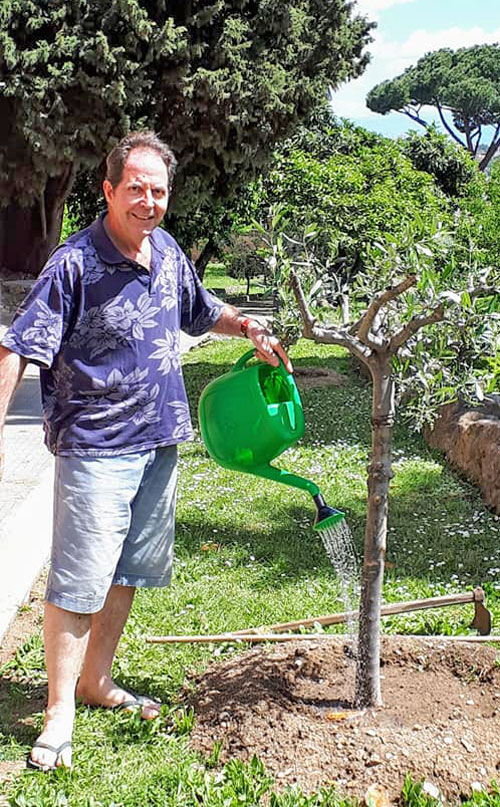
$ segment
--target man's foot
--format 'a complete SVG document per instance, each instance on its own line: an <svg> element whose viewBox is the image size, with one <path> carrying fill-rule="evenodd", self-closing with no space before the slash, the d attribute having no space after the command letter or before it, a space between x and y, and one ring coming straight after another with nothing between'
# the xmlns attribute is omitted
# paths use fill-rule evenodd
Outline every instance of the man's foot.
<svg viewBox="0 0 500 807"><path fill-rule="evenodd" d="M76 694L77 699L85 705L128 711L133 711L140 708L142 718L147 720L157 718L161 709L161 703L146 696L141 696L120 688L109 678L102 680L96 685L90 685L80 678L77 685Z"/></svg>
<svg viewBox="0 0 500 807"><path fill-rule="evenodd" d="M35 742L28 757L27 766L47 771L63 766L70 768L72 760L71 738L73 729L74 709L64 709L60 707L54 707L46 710L44 729Z"/></svg>
<svg viewBox="0 0 500 807"><path fill-rule="evenodd" d="M34 760L31 753L27 761L27 765L28 767L44 771L56 770L59 767L68 767L63 760L63 753L67 748L71 753L72 747L71 741L65 741L58 748L43 742L36 740L32 748L32 752L36 749L43 749L49 751L53 756L52 764L41 763Z"/></svg>

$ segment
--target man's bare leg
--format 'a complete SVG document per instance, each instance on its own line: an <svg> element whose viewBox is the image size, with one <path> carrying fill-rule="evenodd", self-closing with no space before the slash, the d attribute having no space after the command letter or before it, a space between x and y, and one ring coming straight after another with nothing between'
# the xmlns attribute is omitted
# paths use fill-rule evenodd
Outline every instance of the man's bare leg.
<svg viewBox="0 0 500 807"><path fill-rule="evenodd" d="M76 693L77 697L87 704L108 707L114 707L131 699L130 693L117 686L111 678L111 669L116 649L130 611L136 588L129 586L112 586L109 592L103 610L91 616L90 634ZM159 716L160 705L151 700L151 705L142 705L142 717L147 720Z"/></svg>
<svg viewBox="0 0 500 807"><path fill-rule="evenodd" d="M44 728L37 740L57 748L64 742L71 739L75 712L75 688L88 640L91 621L91 615L74 613L60 608L50 603L46 603L44 618L44 637L47 673L48 677L48 702L45 715ZM42 748L33 748L30 756L33 761L48 767L58 764L71 765L71 749L67 748L62 751L60 758L56 760L52 751Z"/></svg>

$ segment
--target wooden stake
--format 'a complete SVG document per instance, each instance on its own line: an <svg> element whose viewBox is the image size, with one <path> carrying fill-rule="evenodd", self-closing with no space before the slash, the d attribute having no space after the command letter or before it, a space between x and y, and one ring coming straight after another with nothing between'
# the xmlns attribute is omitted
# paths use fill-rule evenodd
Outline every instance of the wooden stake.
<svg viewBox="0 0 500 807"><path fill-rule="evenodd" d="M345 634L341 635L337 634L332 635L326 634L253 634L227 633L226 634L200 635L145 636L145 641L149 643L160 644L187 643L251 643L301 641L345 641L349 639ZM418 635L396 634L382 634L381 639L390 638L429 641L439 641L482 642L500 643L500 635L479 636L475 635L468 636L460 635Z"/></svg>
<svg viewBox="0 0 500 807"><path fill-rule="evenodd" d="M150 636L145 638L148 643L215 643L241 641L253 643L266 641L271 642L288 641L295 639L299 641L314 639L331 639L335 637L322 634L287 634L286 632L302 627L327 626L356 620L358 616L358 611L352 611L315 617L289 622L212 635L192 635ZM446 595L432 598L387 604L381 607L381 616L388 616L418 610L471 603L484 603L485 596L482 588L476 587L473 591ZM453 637L443 637L436 638L466 641L488 641L489 636ZM496 641L494 637L491 641Z"/></svg>
<svg viewBox="0 0 500 807"><path fill-rule="evenodd" d="M411 611L477 602L484 602L484 590L477 586L473 591L417 600L381 605L381 616L389 616ZM338 624L356 620L358 616L358 611L353 611L314 617L288 622L236 631L234 635L246 635L254 633L260 633L265 630L273 633L290 631L302 627L312 627L316 624L323 626Z"/></svg>

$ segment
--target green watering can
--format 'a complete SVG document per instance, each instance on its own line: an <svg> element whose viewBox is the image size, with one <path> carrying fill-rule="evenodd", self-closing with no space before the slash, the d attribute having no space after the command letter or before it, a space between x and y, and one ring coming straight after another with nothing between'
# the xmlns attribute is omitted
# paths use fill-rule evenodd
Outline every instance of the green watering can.
<svg viewBox="0 0 500 807"><path fill-rule="evenodd" d="M299 393L292 374L287 372L282 360L278 368L261 361L248 363L254 356L254 349L243 354L230 371L210 382L202 391L199 403L199 420L202 437L209 454L222 467L259 476L307 491L314 499L318 512L315 524L317 528L337 522L344 518L344 514L327 506L316 484L300 476L280 469L270 463L303 436L305 428L303 409Z"/></svg>

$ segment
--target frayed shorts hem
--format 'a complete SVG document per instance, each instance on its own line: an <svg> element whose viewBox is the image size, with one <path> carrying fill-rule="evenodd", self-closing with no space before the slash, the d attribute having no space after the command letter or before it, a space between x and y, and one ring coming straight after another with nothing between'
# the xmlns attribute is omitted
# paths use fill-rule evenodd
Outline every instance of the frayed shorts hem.
<svg viewBox="0 0 500 807"><path fill-rule="evenodd" d="M76 613L87 614L91 614L99 612L104 606L108 592L101 596L87 597L75 597L69 594L62 593L49 589L46 590L45 601L65 610ZM120 574L112 581L112 585L142 588L167 587L171 581L171 573L158 577L147 577L130 574Z"/></svg>
<svg viewBox="0 0 500 807"><path fill-rule="evenodd" d="M167 587L171 581L171 573L157 577L147 576L149 577L133 574L129 574L121 573L117 574L113 580L112 585L127 586L131 586L141 588Z"/></svg>
<svg viewBox="0 0 500 807"><path fill-rule="evenodd" d="M107 593L101 597L77 598L67 594L63 594L47 589L45 596L45 601L60 608L74 613L85 614L91 614L99 612L103 607L106 599Z"/></svg>

